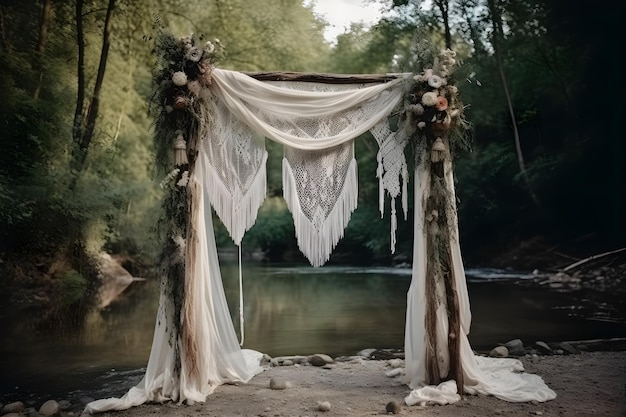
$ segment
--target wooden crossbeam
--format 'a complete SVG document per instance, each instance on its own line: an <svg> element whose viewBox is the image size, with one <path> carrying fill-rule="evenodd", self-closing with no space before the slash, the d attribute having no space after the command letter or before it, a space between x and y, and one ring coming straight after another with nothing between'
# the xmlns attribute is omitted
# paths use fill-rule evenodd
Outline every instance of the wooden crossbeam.
<svg viewBox="0 0 626 417"><path fill-rule="evenodd" d="M376 83L385 83L397 79L399 75L393 74L338 74L316 73L292 72L243 72L247 75L260 81L292 81L309 82L333 84L353 84Z"/></svg>

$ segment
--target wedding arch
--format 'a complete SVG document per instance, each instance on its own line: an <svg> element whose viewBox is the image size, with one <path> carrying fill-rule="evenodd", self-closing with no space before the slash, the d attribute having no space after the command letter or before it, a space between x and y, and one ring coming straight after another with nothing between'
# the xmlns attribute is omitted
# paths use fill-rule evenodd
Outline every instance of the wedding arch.
<svg viewBox="0 0 626 417"><path fill-rule="evenodd" d="M298 247L314 267L326 263L357 205L358 185L354 143L360 135L370 132L378 144L379 210L383 217L390 198L391 252L395 250L397 222L396 202L407 217L409 171L405 151L414 148L414 239L412 281L408 292L405 335L405 378L411 391L404 401L409 405L420 403L454 403L465 393L493 395L506 401L548 401L557 395L536 375L524 373L519 360L486 358L474 354L468 341L471 313L458 237L452 155L462 140L467 125L453 77L455 52L447 50L429 55L430 60L418 74L352 75L285 73L244 73L216 68L221 51L220 41L201 42L193 36L180 38L165 33L158 38L154 102L156 161L167 174L161 185L167 190L163 208L165 236L162 253L160 298L151 353L143 380L120 398L101 399L87 404L86 413L125 409L151 401L203 402L222 383L247 382L261 371L262 353L240 347L223 290L211 214L213 208L237 246L253 223L266 194L266 138L284 145L282 172L284 198L294 219Z"/></svg>

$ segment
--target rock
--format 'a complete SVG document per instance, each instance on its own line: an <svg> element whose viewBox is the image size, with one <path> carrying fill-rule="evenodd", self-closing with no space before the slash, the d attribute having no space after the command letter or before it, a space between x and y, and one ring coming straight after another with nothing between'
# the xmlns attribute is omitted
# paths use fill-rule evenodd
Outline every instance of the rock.
<svg viewBox="0 0 626 417"><path fill-rule="evenodd" d="M364 349L358 352L357 351L357 356L365 357L366 358L370 358L371 354L375 352L377 350L375 349L372 348L368 349Z"/></svg>
<svg viewBox="0 0 626 417"><path fill-rule="evenodd" d="M326 401L322 402L317 402L318 410L321 411L325 412L330 410L331 408L331 406L330 402Z"/></svg>
<svg viewBox="0 0 626 417"><path fill-rule="evenodd" d="M334 366L333 364L326 364L322 366L322 369L331 370L335 367Z"/></svg>
<svg viewBox="0 0 626 417"><path fill-rule="evenodd" d="M26 408L22 413L24 415L30 417L39 417L40 415L38 411L33 407L28 407L30 408Z"/></svg>
<svg viewBox="0 0 626 417"><path fill-rule="evenodd" d="M497 346L489 352L489 356L492 357L500 358L504 358L508 357L508 349L504 346Z"/></svg>
<svg viewBox="0 0 626 417"><path fill-rule="evenodd" d="M381 360L387 360L397 358L404 359L404 352L398 351L399 350L386 349L382 349L380 350L376 350L370 355L370 359Z"/></svg>
<svg viewBox="0 0 626 417"><path fill-rule="evenodd" d="M12 413L4 414L3 413L2 417L23 417L23 415L24 414L20 413L10 412Z"/></svg>
<svg viewBox="0 0 626 417"><path fill-rule="evenodd" d="M281 366L293 366L294 364L294 362L292 360L288 359L282 362Z"/></svg>
<svg viewBox="0 0 626 417"><path fill-rule="evenodd" d="M49 400L42 404L42 405L39 410L39 414L46 416L55 416L59 415L60 409L58 402L54 400Z"/></svg>
<svg viewBox="0 0 626 417"><path fill-rule="evenodd" d="M327 364L334 363L334 361L330 356L323 354L315 354L310 356L309 356L308 360L311 365L318 366L323 366Z"/></svg>
<svg viewBox="0 0 626 417"><path fill-rule="evenodd" d="M282 378L278 377L274 377L270 379L270 389L275 390L283 390L291 387L291 383L288 381Z"/></svg>
<svg viewBox="0 0 626 417"><path fill-rule="evenodd" d="M388 377L394 377L402 374L403 373L403 369L401 368L395 368L391 370L386 372L385 375Z"/></svg>
<svg viewBox="0 0 626 417"><path fill-rule="evenodd" d="M67 400L62 400L57 403L59 403L59 407L61 411L65 411L69 410L72 406L72 404Z"/></svg>
<svg viewBox="0 0 626 417"><path fill-rule="evenodd" d="M546 343L541 341L537 341L535 344L540 352L544 354L552 354L553 352L551 347L546 344Z"/></svg>
<svg viewBox="0 0 626 417"><path fill-rule="evenodd" d="M4 405L4 406L1 411L0 414L1 415L12 413L21 413L25 408L24 404L22 402L18 401L16 402L11 403Z"/></svg>
<svg viewBox="0 0 626 417"><path fill-rule="evenodd" d="M388 363L390 367L394 368L398 368L403 366L403 361L400 359L395 358L397 359L392 359L388 360Z"/></svg>
<svg viewBox="0 0 626 417"><path fill-rule="evenodd" d="M578 349L577 349L572 345L571 344L566 342L559 343L559 348L563 350L565 353L570 354L578 354L580 353Z"/></svg>
<svg viewBox="0 0 626 417"><path fill-rule="evenodd" d="M260 365L263 366L270 366L271 364L272 358L267 354L263 354L263 355L260 361Z"/></svg>
<svg viewBox="0 0 626 417"><path fill-rule="evenodd" d="M398 414L402 411L402 407L395 401L390 401L386 406L386 412L389 413L394 414Z"/></svg>
<svg viewBox="0 0 626 417"><path fill-rule="evenodd" d="M521 356L525 355L526 352L523 343L521 339L515 339L507 342L503 345L508 349L508 352L509 356Z"/></svg>

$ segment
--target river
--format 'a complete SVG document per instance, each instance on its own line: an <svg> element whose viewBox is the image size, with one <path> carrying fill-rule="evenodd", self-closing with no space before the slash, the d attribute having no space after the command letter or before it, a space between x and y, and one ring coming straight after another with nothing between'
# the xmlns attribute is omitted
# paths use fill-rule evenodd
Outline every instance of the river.
<svg viewBox="0 0 626 417"><path fill-rule="evenodd" d="M243 278L245 347L275 356L301 354L326 353L333 356L354 354L363 348L403 348L406 296L411 278L410 268L328 266L317 268L299 265L271 265L251 263L243 266ZM0 325L0 402L19 400L91 396L95 398L120 395L141 378L150 350L158 301L158 285L153 281L134 283L128 294L105 310L91 313L80 331L72 332L63 331L42 334L25 327L19 318ZM606 309L612 309L610 304L594 301L586 292L556 291L523 284L531 274L485 269L467 269L468 286L472 311L472 326L469 338L474 350L485 350L514 338L520 338L526 343L618 337L626 337L626 320L614 312L607 316ZM225 263L222 267L223 282L236 330L240 335L238 311L239 289L237 264Z"/></svg>

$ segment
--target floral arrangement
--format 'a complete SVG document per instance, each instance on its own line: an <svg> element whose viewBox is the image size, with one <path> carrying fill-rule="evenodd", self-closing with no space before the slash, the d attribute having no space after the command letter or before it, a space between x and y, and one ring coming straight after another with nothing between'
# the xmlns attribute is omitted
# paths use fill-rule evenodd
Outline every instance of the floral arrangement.
<svg viewBox="0 0 626 417"><path fill-rule="evenodd" d="M456 60L456 52L447 48L435 57L432 64L413 77L414 83L408 93L405 102L405 121L414 141L418 142L418 146L431 149L431 162L436 163L444 160L450 153L450 149L458 146L467 147L466 136L468 125L463 115L464 107L459 98L458 90L452 77Z"/></svg>
<svg viewBox="0 0 626 417"><path fill-rule="evenodd" d="M188 158L190 151L185 138L185 132L195 125L194 104L203 91L211 84L211 74L216 64L224 56L224 48L218 38L212 41L204 41L202 36L198 37L192 35L178 38L168 33L162 33L157 38L154 52L157 56L156 69L153 75L153 83L154 87L151 110L155 119L155 142L157 153L156 158L159 169L163 172L172 166L171 155L174 148L174 165L181 166L188 164Z"/></svg>

